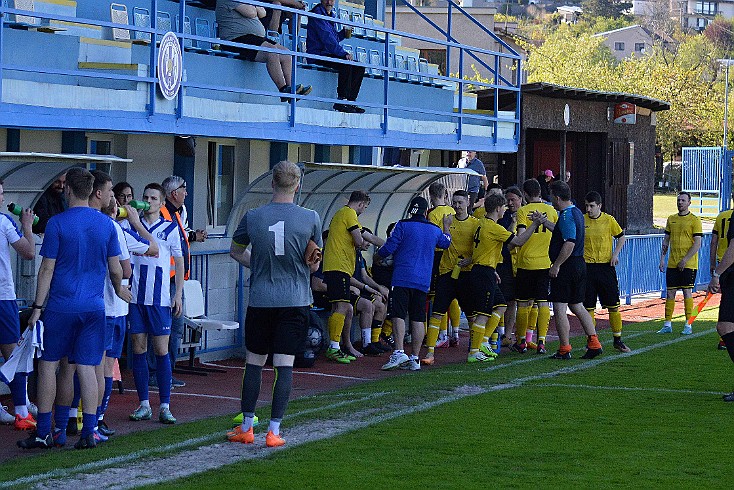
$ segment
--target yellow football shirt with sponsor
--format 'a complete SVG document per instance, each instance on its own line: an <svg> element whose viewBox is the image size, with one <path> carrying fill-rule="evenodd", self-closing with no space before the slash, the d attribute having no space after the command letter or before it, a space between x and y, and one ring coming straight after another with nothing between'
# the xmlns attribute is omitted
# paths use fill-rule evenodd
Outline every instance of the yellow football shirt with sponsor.
<svg viewBox="0 0 734 490"><path fill-rule="evenodd" d="M455 215L456 213L453 207L446 205L440 205L430 210L427 216L428 220L443 230L443 217L448 214ZM444 250L437 247L435 250L438 252L443 252ZM453 240L453 234L452 237Z"/></svg>
<svg viewBox="0 0 734 490"><path fill-rule="evenodd" d="M507 230L502 226L490 219L486 218L482 218L479 224L479 228L475 234L475 249L472 260L473 264L482 265L496 268L497 264L502 261L502 246L514 237L514 234Z"/></svg>
<svg viewBox="0 0 734 490"><path fill-rule="evenodd" d="M689 211L686 215L675 214L668 217L665 229L665 234L670 236L670 253L668 261L668 268L676 268L678 263L683 259L693 245L694 236L702 236L702 224L700 218ZM698 255L697 253L685 264L685 268L698 269Z"/></svg>
<svg viewBox="0 0 734 490"><path fill-rule="evenodd" d="M732 214L734 210L727 210L720 213L716 218L712 233L718 235L717 256L717 260L720 261L729 245L728 237L727 237L729 229L732 223Z"/></svg>
<svg viewBox="0 0 734 490"><path fill-rule="evenodd" d="M598 218L592 218L587 214L584 215L585 228L584 259L586 263L592 263L596 264L605 263L610 264L613 250L613 239L623 236L623 231L614 217L607 213L602 212Z"/></svg>
<svg viewBox="0 0 734 490"><path fill-rule="evenodd" d="M351 231L357 229L362 229L355 210L348 206L344 206L334 214L329 226L329 233L325 244L323 256L323 271L341 271L351 276L354 273L356 264L356 250Z"/></svg>
<svg viewBox="0 0 734 490"><path fill-rule="evenodd" d="M451 243L448 249L444 250L439 266L439 274L444 274L452 271L460 259L460 257L466 258L472 256L474 252L475 237L480 221L472 216L467 216L465 220L460 220L455 217L450 227ZM470 271L472 264L461 269L463 271Z"/></svg>
<svg viewBox="0 0 734 490"><path fill-rule="evenodd" d="M535 231L525 244L520 248L517 254L517 269L540 270L550 268L551 262L548 253L552 232L543 225L540 225ZM521 207L517 213L517 232L520 233L524 229L529 227L532 222L531 216L534 211L538 211L546 216L550 222L556 223L558 219L558 215L555 209L550 205L540 202L533 202Z"/></svg>

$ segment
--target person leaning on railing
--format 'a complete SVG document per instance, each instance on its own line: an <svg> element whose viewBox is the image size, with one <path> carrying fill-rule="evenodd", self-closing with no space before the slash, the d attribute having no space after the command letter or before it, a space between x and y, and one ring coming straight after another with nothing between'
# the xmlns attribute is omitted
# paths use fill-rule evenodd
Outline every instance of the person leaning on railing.
<svg viewBox="0 0 734 490"><path fill-rule="evenodd" d="M266 37L266 32L261 19L266 16L265 8L244 4L234 0L218 0L216 8L216 20L219 26L219 37L224 40L255 46L261 46L265 44L272 48L286 50L285 47ZM246 60L266 63L268 73L278 89L282 93L291 93L292 60L290 54L282 54L235 46L228 46L227 48L238 53ZM312 86L299 84L294 92L298 95L306 95L311 92ZM290 99L281 97L281 101L286 102Z"/></svg>
<svg viewBox="0 0 734 490"><path fill-rule="evenodd" d="M349 61L353 60L352 55L346 52L340 43L343 39L351 37L352 29L348 26L337 32L336 23L318 18L312 17L308 21L306 53L335 58ZM355 102L359 93L365 71L364 67L310 58L309 62L335 69L338 73L337 97L341 100ZM321 15L336 18L334 7L335 0L321 0L320 4L313 8L310 12ZM333 107L337 111L349 113L365 113L364 109L353 104L335 103Z"/></svg>

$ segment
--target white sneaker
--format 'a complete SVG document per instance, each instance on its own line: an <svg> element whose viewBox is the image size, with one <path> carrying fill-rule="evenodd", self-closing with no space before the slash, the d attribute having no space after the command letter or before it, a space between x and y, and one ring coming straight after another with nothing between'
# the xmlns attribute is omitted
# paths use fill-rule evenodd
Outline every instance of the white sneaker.
<svg viewBox="0 0 734 490"><path fill-rule="evenodd" d="M485 355L483 352L479 351L479 352L472 354L469 355L467 359L467 363L472 364L472 363L485 362L493 361L495 359Z"/></svg>
<svg viewBox="0 0 734 490"><path fill-rule="evenodd" d="M400 365L400 369L413 371L417 371L421 369L419 359L414 359L412 358L407 361L403 363Z"/></svg>
<svg viewBox="0 0 734 490"><path fill-rule="evenodd" d="M665 320L664 325L661 329L656 332L660 334L672 333L672 325L670 321L666 321Z"/></svg>
<svg viewBox="0 0 734 490"><path fill-rule="evenodd" d="M390 370L394 369L398 367L402 364L411 360L404 352L393 352L390 357L387 363L382 366L381 370Z"/></svg>
<svg viewBox="0 0 734 490"><path fill-rule="evenodd" d="M14 423L15 421L15 416L10 414L7 410L7 407L3 406L0 406L0 423L8 425Z"/></svg>
<svg viewBox="0 0 734 490"><path fill-rule="evenodd" d="M693 333L692 330L692 326L687 324L686 325L681 333L681 335L690 335Z"/></svg>
<svg viewBox="0 0 734 490"><path fill-rule="evenodd" d="M26 405L29 413L35 417L33 418L37 417L38 411L37 405L32 402L28 401Z"/></svg>

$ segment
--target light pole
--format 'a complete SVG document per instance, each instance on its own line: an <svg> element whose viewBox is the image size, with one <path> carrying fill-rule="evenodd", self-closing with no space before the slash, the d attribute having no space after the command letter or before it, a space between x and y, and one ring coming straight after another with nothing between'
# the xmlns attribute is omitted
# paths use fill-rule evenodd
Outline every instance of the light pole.
<svg viewBox="0 0 734 490"><path fill-rule="evenodd" d="M729 83L729 68L731 64L734 64L734 59L719 59L717 61L725 66L725 90L724 113L724 119L723 124L724 128L723 141L723 147L725 151L727 149L728 133L728 105Z"/></svg>

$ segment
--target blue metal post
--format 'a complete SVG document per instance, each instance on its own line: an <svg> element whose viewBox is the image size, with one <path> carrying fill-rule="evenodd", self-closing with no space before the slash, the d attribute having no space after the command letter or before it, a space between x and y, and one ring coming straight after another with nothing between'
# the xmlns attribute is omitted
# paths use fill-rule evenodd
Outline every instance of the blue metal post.
<svg viewBox="0 0 734 490"><path fill-rule="evenodd" d="M389 50L390 46L389 41L390 37L390 33L386 31L385 35L383 63L385 68L383 72L383 111L382 134L386 135L388 131L388 99L389 77ZM393 9L395 6L395 0L393 0ZM394 17L393 19L393 29L394 27Z"/></svg>
<svg viewBox="0 0 734 490"><path fill-rule="evenodd" d="M183 58L185 42L183 38L186 9L186 0L181 0L179 6L179 22L177 28L177 33L180 33L179 42L182 55L182 71L183 69ZM177 96L177 101L176 118L180 119L183 115L184 92L183 87L181 87Z"/></svg>
<svg viewBox="0 0 734 490"><path fill-rule="evenodd" d="M291 86L291 94L294 95L297 85L297 54L298 30L300 26L300 15L297 13L294 14L293 22L289 27L291 38L291 46L288 48L292 50L291 57L291 71L292 75ZM295 127L296 119L296 109L295 98L291 98L289 101L289 124L291 128Z"/></svg>
<svg viewBox="0 0 734 490"><path fill-rule="evenodd" d="M495 65L494 85L493 89L494 95L494 103L493 105L494 117L498 119L499 113L499 71L500 67L499 62L499 56L494 55L495 62L494 67ZM498 120L496 119L493 122L493 144L496 145L498 140Z"/></svg>
<svg viewBox="0 0 734 490"><path fill-rule="evenodd" d="M632 260L631 260L634 256L635 245L636 241L634 240L630 240L627 251L625 265L627 271L626 286L627 295L626 300L626 304L629 305L631 304L632 294L633 277L634 269L631 265Z"/></svg>
<svg viewBox="0 0 734 490"><path fill-rule="evenodd" d="M5 7L4 4L0 4L0 22L0 103L2 103L2 91L4 74L3 71L3 62L4 40L4 29L5 17L6 15L4 11Z"/></svg>
<svg viewBox="0 0 734 490"><path fill-rule="evenodd" d="M452 42L452 5L449 1L447 11L447 32L446 38L447 42ZM446 70L444 74L446 76L450 76L451 56L451 47L446 45Z"/></svg>
<svg viewBox="0 0 734 490"><path fill-rule="evenodd" d="M463 112L463 64L464 50L462 46L459 50L459 59L458 76L459 80L458 101L458 109L459 117L458 115L457 136L457 142L461 142L462 138Z"/></svg>
<svg viewBox="0 0 734 490"><path fill-rule="evenodd" d="M156 81L150 83L148 114L149 117L155 114L156 100L157 62L156 34L155 32L157 28L157 0L151 0L151 29L154 31L151 35L150 57L149 68L149 77L156 79Z"/></svg>
<svg viewBox="0 0 734 490"><path fill-rule="evenodd" d="M515 125L514 140L515 144L519 145L520 138L521 124L521 97L522 75L522 64L521 59L517 59L517 75L516 84L518 89L516 93L516 107L515 116L518 121Z"/></svg>

